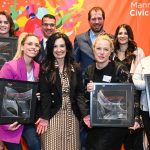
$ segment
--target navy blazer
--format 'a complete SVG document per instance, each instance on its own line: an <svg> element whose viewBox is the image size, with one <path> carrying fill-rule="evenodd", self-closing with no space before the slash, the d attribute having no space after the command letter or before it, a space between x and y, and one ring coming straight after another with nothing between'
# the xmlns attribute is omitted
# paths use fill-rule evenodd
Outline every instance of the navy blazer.
<svg viewBox="0 0 150 150"><path fill-rule="evenodd" d="M44 49L43 40L40 42L41 47L38 54L34 59L36 62L41 63L44 58L45 58L46 54L46 50Z"/></svg>
<svg viewBox="0 0 150 150"><path fill-rule="evenodd" d="M88 30L88 31L83 33L76 36L74 42L74 57L77 62L80 63L82 72L83 72L87 69L88 65L92 64L94 61L95 60L94 57L92 50L92 42L90 38L90 33L88 32L91 30Z"/></svg>
<svg viewBox="0 0 150 150"><path fill-rule="evenodd" d="M62 91L61 80L59 75L59 71L57 69L56 81L53 83L47 82L47 77L48 79L51 75L51 73L45 74L44 75L41 71L40 74L40 84L41 102L41 113L40 117L45 119L49 119L53 117L59 110L62 105ZM77 102L84 101L84 92L82 81L82 76L81 71L80 71L76 69L75 70L71 72L70 89L70 96L71 106L74 113L77 118L80 119L81 116L79 108Z"/></svg>
<svg viewBox="0 0 150 150"><path fill-rule="evenodd" d="M74 42L74 50L73 54L75 59L79 64L80 62L81 69L83 73L84 73L88 66L89 65L94 63L95 61L95 59L93 53L92 42L90 38L90 28L88 31L83 33L76 36ZM100 32L104 34L105 33L109 35L112 39L114 38L113 35L112 35L108 33L105 32L107 31L103 30Z"/></svg>

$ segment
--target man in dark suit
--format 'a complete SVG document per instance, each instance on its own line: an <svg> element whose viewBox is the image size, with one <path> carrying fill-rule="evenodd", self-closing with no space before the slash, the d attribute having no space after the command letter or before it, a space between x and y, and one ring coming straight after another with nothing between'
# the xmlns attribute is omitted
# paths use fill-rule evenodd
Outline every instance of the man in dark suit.
<svg viewBox="0 0 150 150"><path fill-rule="evenodd" d="M89 65L93 63L95 61L92 49L92 45L94 42L97 36L97 35L101 34L105 34L106 33L104 29L103 29L105 18L105 14L104 10L100 7L94 7L90 9L88 13L88 22L89 20L90 29L86 32L83 33L76 36L74 42L74 57L77 62L80 63L81 68L83 75L88 65ZM85 150L86 138L87 133L86 132L86 127L85 127L81 125L80 132L81 146L81 150Z"/></svg>
<svg viewBox="0 0 150 150"><path fill-rule="evenodd" d="M88 13L88 19L90 27L90 29L86 32L83 33L76 36L74 42L74 56L77 62L79 62L81 66L82 71L84 72L89 64L93 63L94 62L94 58L92 50L92 44L96 38L98 34L102 34L105 33L104 29L103 29L105 18L105 14L104 10L100 7L93 7Z"/></svg>
<svg viewBox="0 0 150 150"><path fill-rule="evenodd" d="M41 42L40 41L41 45L41 48L39 53L35 59L35 62L36 60L39 64L45 57L47 52L46 51L46 42L50 35L51 36L54 32L55 34L56 28L56 20L55 16L54 16L50 14L47 14L43 16L41 26L41 30L43 34L43 38Z"/></svg>

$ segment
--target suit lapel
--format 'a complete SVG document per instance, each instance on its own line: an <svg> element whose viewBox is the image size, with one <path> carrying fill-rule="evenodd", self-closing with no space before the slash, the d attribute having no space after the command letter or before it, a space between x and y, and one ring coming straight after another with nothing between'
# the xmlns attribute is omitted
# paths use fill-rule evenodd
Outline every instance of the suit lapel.
<svg viewBox="0 0 150 150"><path fill-rule="evenodd" d="M62 89L61 80L59 75L59 71L57 69L56 76L56 80L55 84L57 89L57 91L61 97L62 95Z"/></svg>
<svg viewBox="0 0 150 150"><path fill-rule="evenodd" d="M75 89L74 90L76 82L77 81L75 72L73 70L71 73L70 86L70 96L71 100L70 98L71 101L73 96Z"/></svg>
<svg viewBox="0 0 150 150"><path fill-rule="evenodd" d="M23 58L24 57L22 57L18 59L17 64L17 73L18 73L20 77L19 76L20 80L27 80L27 72L25 62Z"/></svg>
<svg viewBox="0 0 150 150"><path fill-rule="evenodd" d="M85 37L87 42L88 43L90 48L92 49L92 42L90 38L89 31L85 33Z"/></svg>
<svg viewBox="0 0 150 150"><path fill-rule="evenodd" d="M94 60L94 56L92 50L92 42L90 38L89 31L88 31L84 34L86 42L82 44L86 44L84 45L82 45L82 47L81 51L85 53L87 55Z"/></svg>
<svg viewBox="0 0 150 150"><path fill-rule="evenodd" d="M43 43L43 39L40 43L41 43L41 50L40 48L41 52L41 54L43 58L46 54Z"/></svg>

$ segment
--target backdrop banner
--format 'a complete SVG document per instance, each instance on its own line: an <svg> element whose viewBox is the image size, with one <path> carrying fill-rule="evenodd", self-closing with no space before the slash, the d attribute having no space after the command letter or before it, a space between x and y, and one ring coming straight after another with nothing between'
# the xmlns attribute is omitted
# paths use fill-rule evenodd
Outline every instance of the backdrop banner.
<svg viewBox="0 0 150 150"><path fill-rule="evenodd" d="M94 6L99 6L103 8L106 14L105 25L105 30L110 33L114 34L115 30L117 26L123 23L129 24L133 29L135 37L135 41L138 43L138 47L141 47L144 51L146 55L150 55L150 34L149 30L150 22L150 0L125 0L127 1L119 0L60 0L24 0L26 1L18 0L4 0L0 2L0 10L5 10L11 14L14 21L18 36L22 31L32 32L42 38L42 35L40 27L41 23L41 19L45 14L49 13L55 15L57 19L57 26L59 30L65 33L70 36L71 40L73 41L76 34L87 31L89 27L88 23L87 14L89 10Z"/></svg>

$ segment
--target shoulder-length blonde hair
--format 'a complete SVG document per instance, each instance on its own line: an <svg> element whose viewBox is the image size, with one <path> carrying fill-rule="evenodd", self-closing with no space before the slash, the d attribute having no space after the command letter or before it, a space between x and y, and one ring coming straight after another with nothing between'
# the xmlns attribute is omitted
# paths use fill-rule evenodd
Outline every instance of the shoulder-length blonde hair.
<svg viewBox="0 0 150 150"><path fill-rule="evenodd" d="M110 44L111 50L113 53L114 49L114 45L113 41L111 37L108 37L110 36L106 34L100 35L102 34L98 35L93 45L93 49L94 49L97 42L97 41L101 40L105 40L109 42Z"/></svg>
<svg viewBox="0 0 150 150"><path fill-rule="evenodd" d="M23 32L19 35L17 49L17 51L13 59L14 60L18 59L23 56L23 52L22 47L24 44L27 38L31 36L34 36L38 38L37 36L31 33Z"/></svg>

